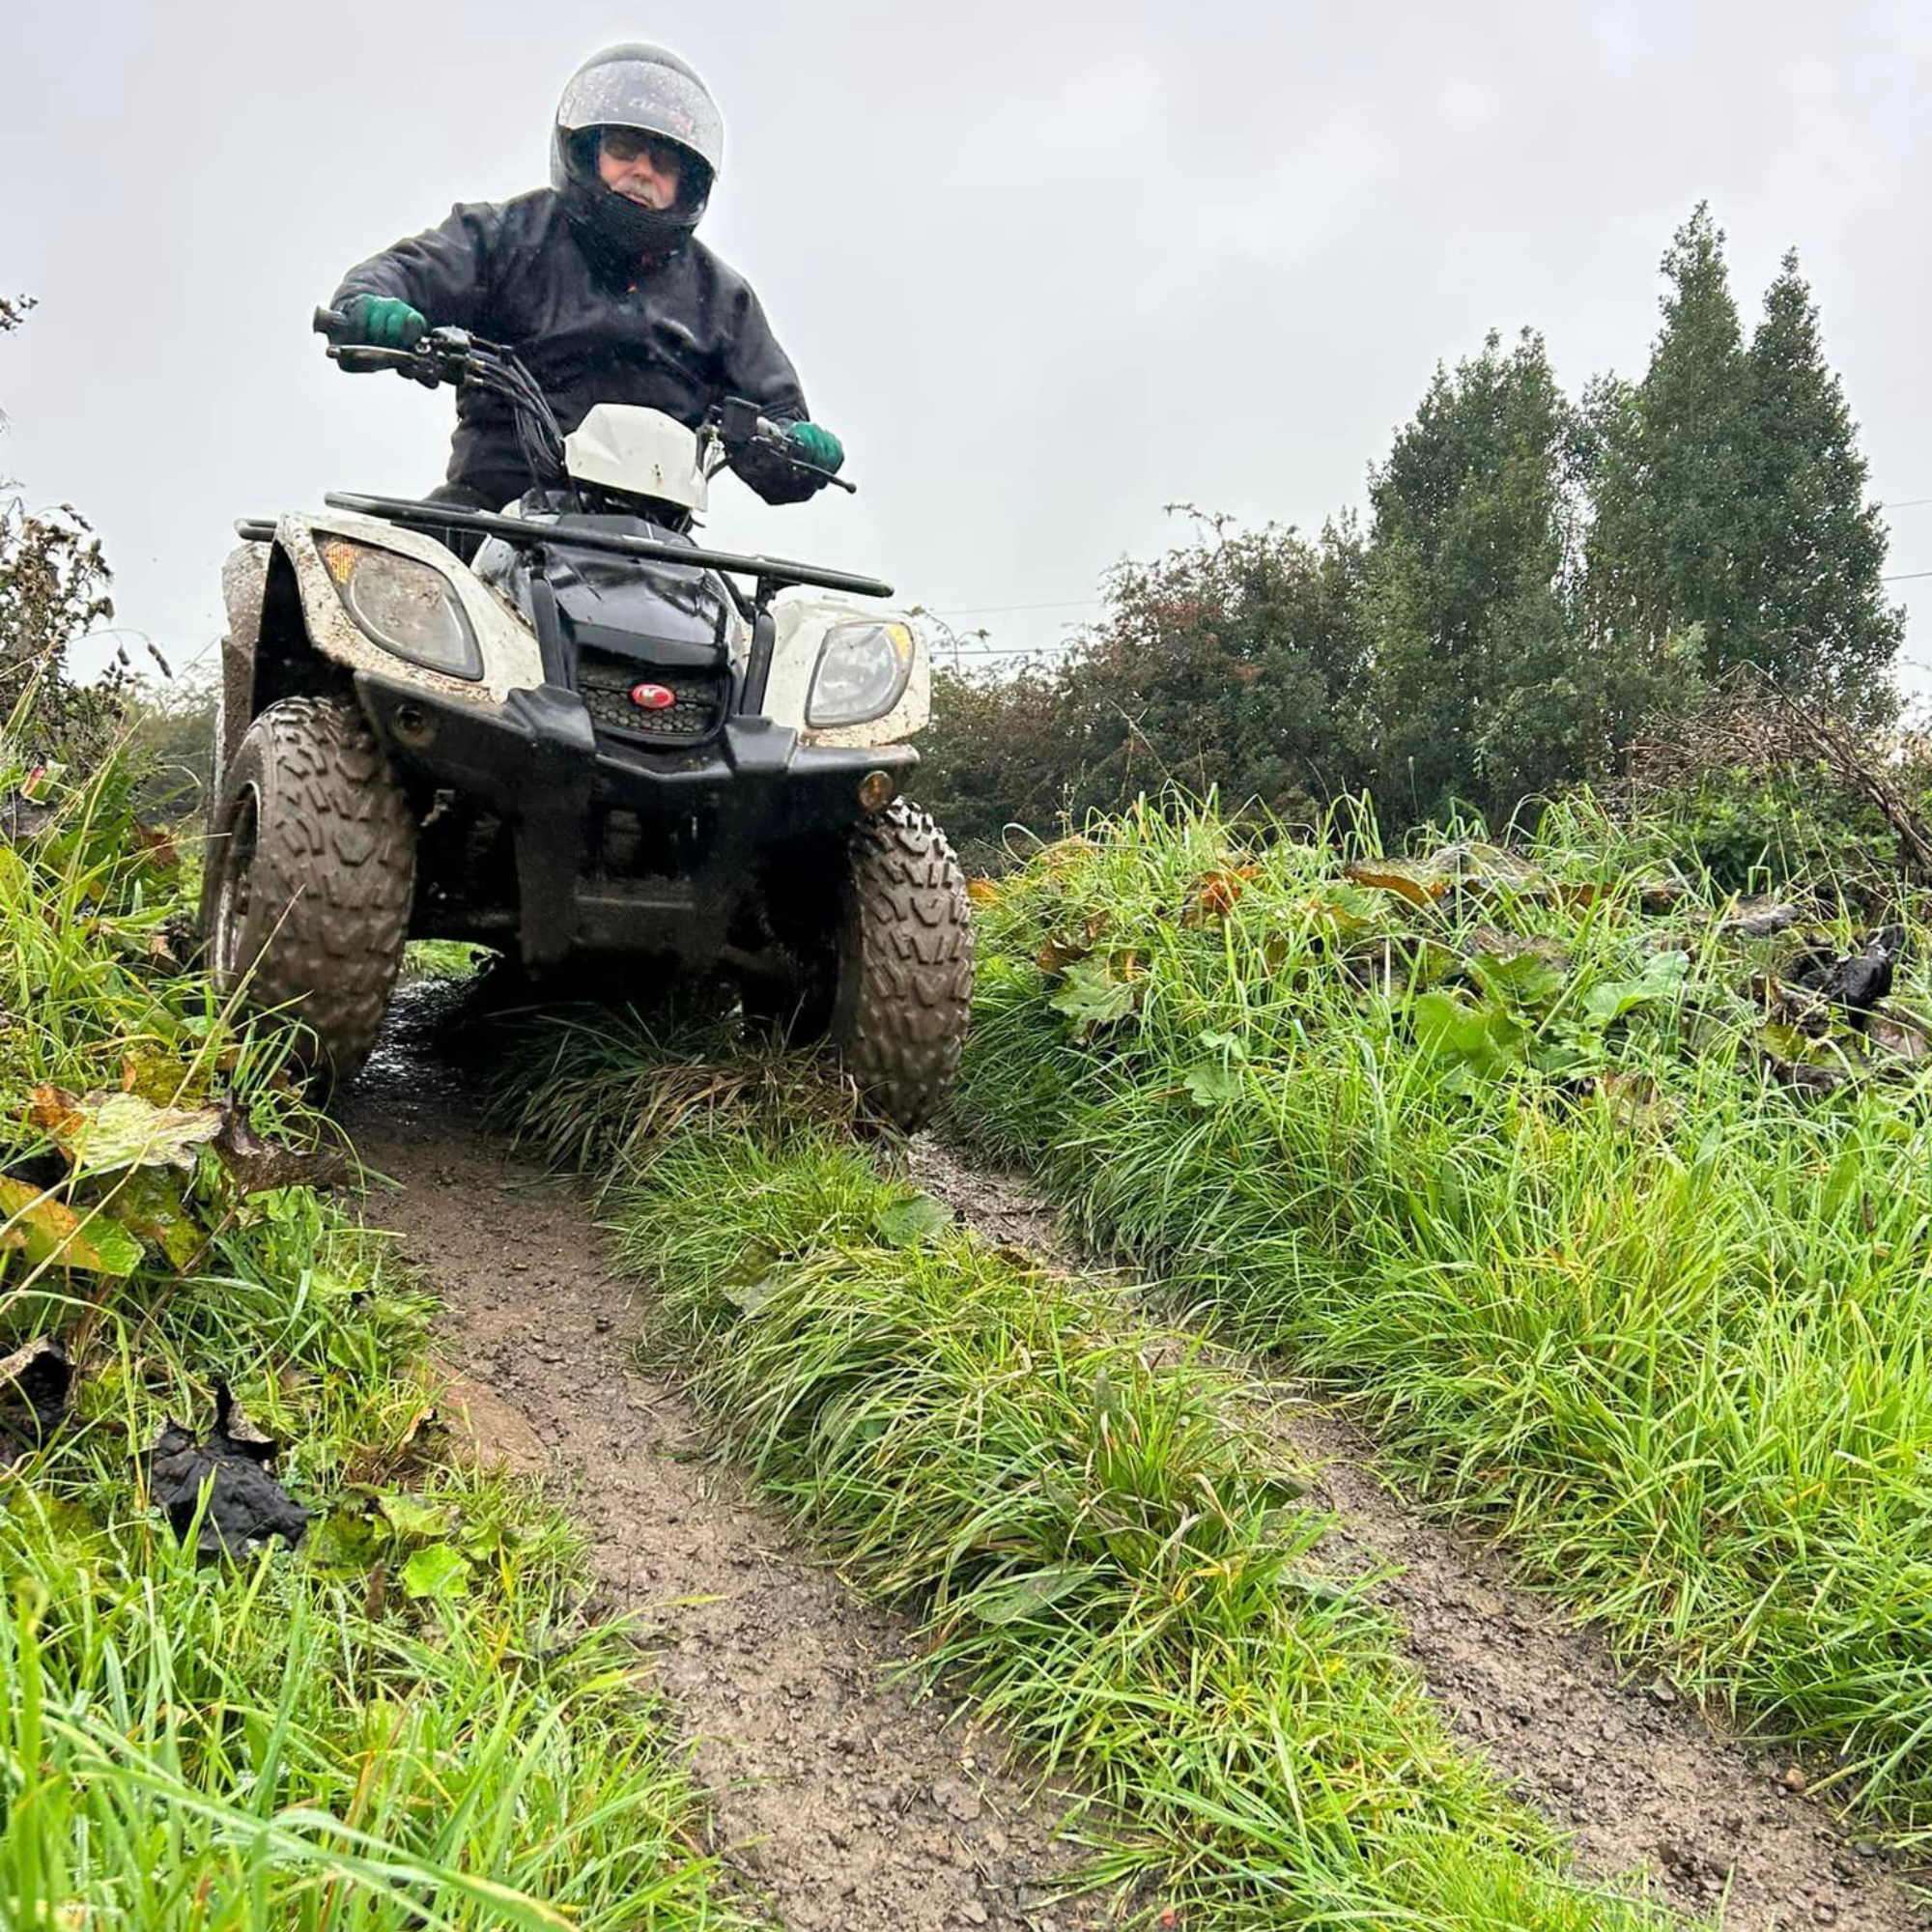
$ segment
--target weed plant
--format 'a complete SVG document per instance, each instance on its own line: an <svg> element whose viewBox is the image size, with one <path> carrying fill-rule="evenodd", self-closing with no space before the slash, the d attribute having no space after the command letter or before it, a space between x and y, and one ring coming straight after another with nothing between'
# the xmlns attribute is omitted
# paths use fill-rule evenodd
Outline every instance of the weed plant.
<svg viewBox="0 0 1932 1932"><path fill-rule="evenodd" d="M1318 1548L1326 1527L1272 1442L1243 1424L1240 1389L1111 1293L1037 1266L958 1231L939 1204L893 1181L838 1123L843 1097L782 1063L751 1061L707 1074L700 1050L605 1021L560 1029L519 1104L524 1130L603 1179L624 1263L656 1288L657 1340L753 1474L863 1590L923 1619L929 1669L1089 1795L1074 1831L1094 1847L1093 1877L1157 1922L1194 1927L1628 1928L1663 1925L1662 1912L1590 1889L1566 1873L1553 1834L1454 1748L1362 1586L1331 1576Z"/></svg>
<svg viewBox="0 0 1932 1932"><path fill-rule="evenodd" d="M1360 827L1321 843L1240 843L1211 812L1138 813L1050 849L1010 880L979 889L980 980L956 1122L980 1148L1036 1169L1099 1246L1125 1254L1217 1312L1231 1333L1352 1399L1427 1495L1493 1526L1548 1584L1706 1699L1737 1713L1921 1844L1932 1838L1932 1230L1922 973L1914 968L1866 1037L1782 980L1792 935L1750 939L1696 883L1645 875L1614 829L1579 809L1549 817L1533 866L1465 847L1430 867L1390 863Z"/></svg>
<svg viewBox="0 0 1932 1932"><path fill-rule="evenodd" d="M85 786L28 801L1 772L0 923L0 1351L58 1336L77 1371L67 1422L45 1441L3 1385L0 1389L0 1925L164 1932L386 1932L386 1928L590 1927L682 1932L727 1923L691 1839L692 1795L647 1688L632 1633L582 1618L585 1577L576 1537L537 1494L452 1463L422 1352L433 1304L329 1200L305 1184L252 1190L204 1137L217 1112L285 1144L316 1141L323 1131L278 1065L284 1049L246 1032L191 970L172 852L133 832L128 770L114 765ZM217 1379L231 1380L247 1417L284 1444L275 1471L312 1517L303 1544L200 1561L147 1500L138 1459L169 1413L204 1428ZM111 1151L99 1136L109 1116L136 1125Z"/></svg>

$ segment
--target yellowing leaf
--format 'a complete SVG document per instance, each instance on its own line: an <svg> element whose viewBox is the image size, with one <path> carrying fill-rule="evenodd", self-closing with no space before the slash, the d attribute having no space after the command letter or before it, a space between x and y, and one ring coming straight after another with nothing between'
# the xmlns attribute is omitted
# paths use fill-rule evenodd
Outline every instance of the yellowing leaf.
<svg viewBox="0 0 1932 1932"><path fill-rule="evenodd" d="M991 906L999 900L1001 889L998 882L989 877L980 876L968 880L966 889L970 902L978 906Z"/></svg>
<svg viewBox="0 0 1932 1932"><path fill-rule="evenodd" d="M1393 860L1352 862L1344 868L1344 877L1358 884L1394 893L1416 906L1429 906L1443 895L1451 882L1450 876L1434 867Z"/></svg>
<svg viewBox="0 0 1932 1932"><path fill-rule="evenodd" d="M1218 869L1203 875L1190 886L1181 917L1183 925L1200 925L1226 919L1245 892L1247 883L1257 876L1259 868L1252 865L1231 869Z"/></svg>
<svg viewBox="0 0 1932 1932"><path fill-rule="evenodd" d="M98 1213L83 1216L26 1182L0 1176L0 1209L8 1220L0 1244L23 1247L28 1261L37 1266L47 1263L122 1277L131 1272L143 1257L140 1243L129 1231Z"/></svg>
<svg viewBox="0 0 1932 1932"><path fill-rule="evenodd" d="M57 1087L43 1086L34 1089L32 1118L69 1156L77 1172L103 1173L126 1167L173 1166L191 1172L195 1147L213 1140L222 1128L222 1116L213 1108L184 1110L158 1106L138 1093L115 1090L97 1091L78 1098Z"/></svg>

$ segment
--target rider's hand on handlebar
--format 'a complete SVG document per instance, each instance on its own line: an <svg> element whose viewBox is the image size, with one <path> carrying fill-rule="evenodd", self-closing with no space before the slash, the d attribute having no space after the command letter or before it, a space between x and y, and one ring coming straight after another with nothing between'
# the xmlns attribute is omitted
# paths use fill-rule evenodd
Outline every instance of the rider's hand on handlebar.
<svg viewBox="0 0 1932 1932"><path fill-rule="evenodd" d="M429 327L426 317L409 303L398 298L358 294L343 301L340 312L345 326L336 337L340 347L366 347L408 351L415 348Z"/></svg>
<svg viewBox="0 0 1932 1932"><path fill-rule="evenodd" d="M844 454L842 443L837 436L821 426L809 421L787 423L784 433L798 457L810 466L828 472L836 472L842 465Z"/></svg>

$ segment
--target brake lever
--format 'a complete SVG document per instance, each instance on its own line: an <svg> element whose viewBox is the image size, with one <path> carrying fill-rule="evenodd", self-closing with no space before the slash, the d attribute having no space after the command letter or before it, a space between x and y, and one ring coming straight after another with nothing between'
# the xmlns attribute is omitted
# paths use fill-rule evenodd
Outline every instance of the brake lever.
<svg viewBox="0 0 1932 1932"><path fill-rule="evenodd" d="M795 468L816 476L851 494L858 494L858 486L846 479L793 455L790 459Z"/></svg>
<svg viewBox="0 0 1932 1932"><path fill-rule="evenodd" d="M347 373L370 373L391 370L411 378L430 388L438 387L443 379L434 366L429 364L414 351L395 350L367 346L330 344L325 351L326 355Z"/></svg>

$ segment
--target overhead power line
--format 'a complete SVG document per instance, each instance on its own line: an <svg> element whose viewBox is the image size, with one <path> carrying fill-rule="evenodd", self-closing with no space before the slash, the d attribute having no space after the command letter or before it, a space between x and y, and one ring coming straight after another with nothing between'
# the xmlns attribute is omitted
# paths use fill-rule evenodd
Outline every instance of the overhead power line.
<svg viewBox="0 0 1932 1932"><path fill-rule="evenodd" d="M991 607L957 607L931 611L933 615L947 617L1011 613L1046 610L1090 607L1106 601L1098 596L1078 599L1007 605Z"/></svg>

